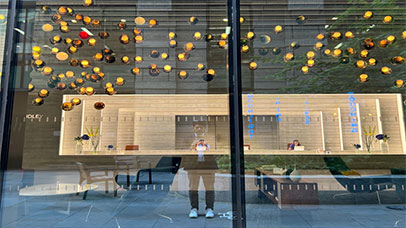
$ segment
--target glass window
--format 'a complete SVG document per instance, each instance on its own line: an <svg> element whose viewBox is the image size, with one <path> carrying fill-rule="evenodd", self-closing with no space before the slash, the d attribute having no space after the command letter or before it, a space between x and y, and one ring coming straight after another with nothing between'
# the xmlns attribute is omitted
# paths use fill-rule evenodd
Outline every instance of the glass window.
<svg viewBox="0 0 406 228"><path fill-rule="evenodd" d="M103 227L162 227L166 226L231 227L231 186L229 154L227 43L226 37L227 13L226 1L184 1L180 0L140 1L76 0L72 1L45 1L23 2L18 10L18 23L15 29L18 35L15 71L14 94L8 167L4 184L1 227L33 226L38 227Z"/></svg>
<svg viewBox="0 0 406 228"><path fill-rule="evenodd" d="M372 227L399 226L405 223L401 215L405 204L405 160L406 146L404 109L405 103L405 51L405 8L403 1L246 1L241 3L241 43L243 94L244 142L246 186L247 227L255 227L265 223L267 227Z"/></svg>

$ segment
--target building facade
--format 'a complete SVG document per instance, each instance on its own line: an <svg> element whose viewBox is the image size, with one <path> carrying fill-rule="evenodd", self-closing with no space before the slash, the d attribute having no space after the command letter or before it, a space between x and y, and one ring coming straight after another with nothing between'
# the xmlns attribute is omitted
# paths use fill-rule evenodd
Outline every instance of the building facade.
<svg viewBox="0 0 406 228"><path fill-rule="evenodd" d="M314 227L405 227L406 149L405 115L406 97L406 5L404 1L296 0L273 1L223 0L84 0L58 1L0 0L1 124L0 227Z"/></svg>

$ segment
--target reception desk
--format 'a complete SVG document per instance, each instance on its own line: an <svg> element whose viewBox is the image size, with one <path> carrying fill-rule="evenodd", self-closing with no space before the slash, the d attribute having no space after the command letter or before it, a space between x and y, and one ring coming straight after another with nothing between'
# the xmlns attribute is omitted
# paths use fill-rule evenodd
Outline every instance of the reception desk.
<svg viewBox="0 0 406 228"><path fill-rule="evenodd" d="M82 153L78 153L74 151L67 151L61 156L149 156L168 156L191 155L198 155L197 151L189 150L123 150L121 151L114 150L110 151L98 151L95 153L91 151L82 151ZM376 151L370 152L350 150L346 151L325 152L319 151L299 151L277 150L245 150L244 153L246 155L319 155L323 156L330 155L382 155L389 154L380 151ZM204 152L204 155L229 155L231 151L227 150L211 150ZM392 155L396 155L395 153L391 153ZM401 155L401 153L398 154Z"/></svg>
<svg viewBox="0 0 406 228"><path fill-rule="evenodd" d="M402 99L400 94L261 94L249 95L245 94L243 99L244 143L250 145L251 150L246 150L245 154L260 155L271 155L362 154L406 154L406 141ZM196 140L202 137L210 144L212 154L229 154L229 142L228 95L222 94L163 94L155 95L134 94L113 96L103 95L84 96L78 95L64 95L64 101L69 101L73 98L79 97L83 102L71 111L62 114L59 156L79 155L75 151L76 143L73 138L89 133L89 129L97 130L100 140L97 153L86 152L82 155L119 155L123 154L162 155L193 154L192 145ZM373 140L370 153L366 150L364 129L375 129L373 135L386 133L391 139L387 142ZM291 142L297 138L307 151L286 151L287 144ZM137 145L140 151L122 151L127 145ZM105 108L101 110L94 109L95 102L104 102ZM121 151L104 152L104 148L110 146ZM354 149L354 144L360 144L360 150ZM332 151L327 153L322 151Z"/></svg>

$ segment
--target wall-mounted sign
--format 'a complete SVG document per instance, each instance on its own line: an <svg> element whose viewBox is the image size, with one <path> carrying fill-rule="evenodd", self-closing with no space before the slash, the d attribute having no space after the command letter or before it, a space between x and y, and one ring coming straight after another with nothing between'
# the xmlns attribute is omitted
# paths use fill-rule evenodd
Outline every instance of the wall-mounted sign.
<svg viewBox="0 0 406 228"><path fill-rule="evenodd" d="M248 121L249 121L248 128L248 133L251 139L252 139L255 131L254 130L255 126L253 122L253 96L255 95L251 94L247 94L247 103Z"/></svg>
<svg viewBox="0 0 406 228"><path fill-rule="evenodd" d="M357 117L357 113L355 99L353 95L355 93L351 92L348 94L350 95L348 99L349 101L349 106L350 112L349 114L351 122L350 121L351 131L353 133L357 133L358 131L358 126L356 118Z"/></svg>

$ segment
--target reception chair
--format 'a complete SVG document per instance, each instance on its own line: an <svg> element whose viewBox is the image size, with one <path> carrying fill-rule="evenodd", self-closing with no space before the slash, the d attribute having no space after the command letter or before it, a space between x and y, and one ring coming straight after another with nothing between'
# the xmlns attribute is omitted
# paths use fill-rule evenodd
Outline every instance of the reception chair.
<svg viewBox="0 0 406 228"><path fill-rule="evenodd" d="M118 196L117 195L117 191L119 187L116 181L115 180L115 175L111 176L108 175L108 170L89 170L84 163L78 162L75 163L78 168L80 175L79 185L82 185L86 180L86 184L90 184L100 182L104 182L105 184L105 192L108 193L108 185L110 181L113 183L114 193L114 197ZM103 175L93 175L90 173L95 172L100 172L103 171L106 173ZM83 199L86 199L87 195L87 190L84 194Z"/></svg>
<svg viewBox="0 0 406 228"><path fill-rule="evenodd" d="M377 196L378 202L380 205L381 203L379 192L393 187L392 180L389 176L385 175L369 176L362 176L357 172L349 168L343 160L339 157L324 157L324 161L330 172L334 177L337 181L341 185L349 192L347 193L334 195L333 198L342 195L346 195L354 193L370 193L375 192Z"/></svg>

